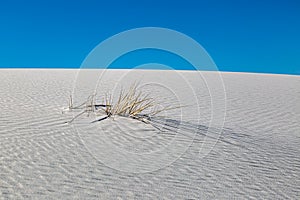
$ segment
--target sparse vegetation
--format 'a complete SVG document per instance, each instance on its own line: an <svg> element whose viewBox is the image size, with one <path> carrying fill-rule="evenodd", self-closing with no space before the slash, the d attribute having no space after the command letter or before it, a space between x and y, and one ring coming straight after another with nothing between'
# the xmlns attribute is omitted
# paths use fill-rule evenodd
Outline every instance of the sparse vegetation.
<svg viewBox="0 0 300 200"><path fill-rule="evenodd" d="M77 118L85 113L94 113L98 115L102 115L102 117L92 122L101 121L111 117L118 116L129 117L141 121L145 123L150 123L151 117L160 113L164 111L173 109L180 108L180 106L176 107L166 107L162 109L158 109L158 105L150 95L138 90L138 85L134 82L128 90L121 90L115 103L114 104L112 95L108 94L105 95L104 104L97 104L95 100L96 95L92 95L88 97L86 101L81 104L77 106L73 106L73 99L70 95L68 110L81 110L81 112L74 117L69 123L74 121Z"/></svg>

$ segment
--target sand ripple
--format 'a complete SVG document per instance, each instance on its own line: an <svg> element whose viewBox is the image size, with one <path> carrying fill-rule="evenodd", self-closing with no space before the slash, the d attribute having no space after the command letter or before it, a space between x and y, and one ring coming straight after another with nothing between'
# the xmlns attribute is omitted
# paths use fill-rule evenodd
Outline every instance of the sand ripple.
<svg viewBox="0 0 300 200"><path fill-rule="evenodd" d="M73 118L71 114L61 115L61 108L65 106L76 76L76 70L0 70L0 77L0 193L0 199L21 199L25 198L42 199L55 199L63 197L67 199L118 199L208 199L215 198L222 199L243 198L256 199L299 199L300 185L300 125L300 104L300 77L256 75L228 73L223 74L227 95L227 118L219 136L218 128L208 130L209 122L209 95L203 86L196 93L204 99L199 105L202 113L201 125L195 123L192 116L190 120L182 121L175 119L162 120L156 117L152 122L166 130L162 132L150 126L126 119L111 121L95 125L88 124L90 118L82 117L75 126L63 123ZM192 136L193 142L184 154L163 168L147 173L129 173L116 170L102 162L85 144L88 138L97 138L102 134L106 134L112 144L125 152L149 153L158 151L169 145L176 135L182 134L181 144L186 145ZM207 156L200 158L199 153L206 138L218 141ZM199 85L197 77L190 73L190 82ZM150 72L160 76L161 72ZM106 151L102 155L110 156ZM82 133L94 134L89 136Z"/></svg>

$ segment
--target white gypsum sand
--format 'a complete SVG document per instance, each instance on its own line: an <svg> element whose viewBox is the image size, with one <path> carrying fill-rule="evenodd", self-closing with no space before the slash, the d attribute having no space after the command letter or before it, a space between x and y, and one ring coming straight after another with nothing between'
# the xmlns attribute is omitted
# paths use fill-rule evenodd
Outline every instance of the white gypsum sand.
<svg viewBox="0 0 300 200"><path fill-rule="evenodd" d="M96 84L93 78L78 75L78 70L20 70L2 69L0 73L0 199L43 198L118 199L212 199L252 198L273 199L298 199L300 188L300 88L300 76L236 73L221 73L226 91L226 116L221 135L208 133L212 115L212 110L210 90L214 89L213 85L207 86L196 71L108 70ZM117 116L113 118L93 123L99 116L83 114L70 124L63 123L70 120L78 113L62 110L68 107L68 99L73 93L73 105L84 102L89 95L95 94L101 105L105 95L110 93L117 99L121 87L127 88L135 81L140 81L141 90L151 94L159 108L187 105L186 107L160 113L163 118L153 118L153 123L158 129L149 124L133 119ZM162 165L166 160L158 156L147 156L148 165L143 164L144 160L131 161L131 151L136 155L157 152L169 146L177 135L179 144L168 153L175 161ZM203 146L206 137L215 138L217 142L204 158L199 157L199 151ZM189 145L184 153L177 158L177 150ZM101 70L91 70L94 76L100 76ZM187 141L190 137L194 137L191 144ZM113 150L120 151L120 155L115 155ZM137 173L127 172L131 169L135 169ZM112 148L100 148L109 144ZM202 72L208 74L217 72Z"/></svg>

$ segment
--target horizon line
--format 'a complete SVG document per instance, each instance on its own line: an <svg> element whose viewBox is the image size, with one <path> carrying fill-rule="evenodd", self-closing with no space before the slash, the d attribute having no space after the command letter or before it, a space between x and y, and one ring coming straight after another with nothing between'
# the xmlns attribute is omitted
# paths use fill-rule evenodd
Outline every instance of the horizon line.
<svg viewBox="0 0 300 200"><path fill-rule="evenodd" d="M213 72L232 73L253 74L264 75L281 75L296 76L300 76L300 73L285 73L267 72L263 72L243 71L228 71L218 70L220 71L214 70L204 70L180 69L156 69L146 68L142 69L136 68L83 68L67 67L69 68L63 67L50 67L52 68L46 67L29 67L31 68L25 67L0 67L0 70L84 70L82 69L87 70L133 70L131 69L138 70L149 70L172 71L187 71L191 72L194 71L209 72Z"/></svg>

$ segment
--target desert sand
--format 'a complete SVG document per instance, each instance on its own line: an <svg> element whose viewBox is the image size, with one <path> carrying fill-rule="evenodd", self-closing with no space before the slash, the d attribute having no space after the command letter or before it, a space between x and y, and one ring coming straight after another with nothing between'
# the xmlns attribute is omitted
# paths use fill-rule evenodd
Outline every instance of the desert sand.
<svg viewBox="0 0 300 200"><path fill-rule="evenodd" d="M103 74L103 70L91 70L87 72L76 70L67 70L1 69L0 77L0 199L58 199L202 199L300 199L300 76L221 72L217 77L215 72L203 72L205 78L199 76L199 72L185 71L131 70L108 70ZM152 118L151 125L136 120L117 116L95 123L90 123L101 116L89 115L85 114L72 122L67 124L76 114L67 110L69 95L73 94L74 104L85 101L88 96L95 93L100 102L107 92L118 93L118 88L129 86L132 81L140 81L141 90L151 93L156 100L158 107L184 105L181 109L170 110Z"/></svg>

